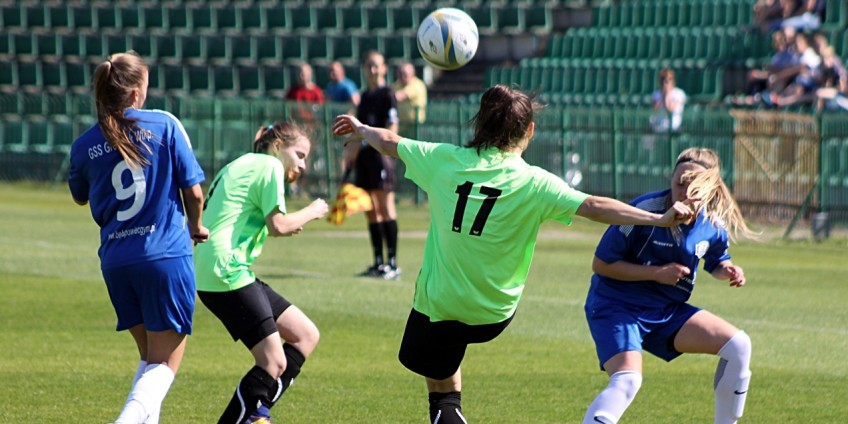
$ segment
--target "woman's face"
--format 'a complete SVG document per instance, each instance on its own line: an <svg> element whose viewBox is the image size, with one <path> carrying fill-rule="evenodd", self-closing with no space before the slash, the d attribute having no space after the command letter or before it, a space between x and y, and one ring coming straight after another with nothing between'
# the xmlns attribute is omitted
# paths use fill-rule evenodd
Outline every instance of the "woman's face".
<svg viewBox="0 0 848 424"><path fill-rule="evenodd" d="M311 147L309 140L305 137L299 137L295 143L288 147L283 146L278 155L283 164L286 171L286 180L290 183L298 179L306 169L306 159L310 153Z"/></svg>
<svg viewBox="0 0 848 424"><path fill-rule="evenodd" d="M698 172L706 169L700 165L690 162L685 162L680 164L676 167L671 180L671 189L672 201L676 202L685 200L687 197L687 191L692 178L684 179L683 175L690 171L694 171Z"/></svg>

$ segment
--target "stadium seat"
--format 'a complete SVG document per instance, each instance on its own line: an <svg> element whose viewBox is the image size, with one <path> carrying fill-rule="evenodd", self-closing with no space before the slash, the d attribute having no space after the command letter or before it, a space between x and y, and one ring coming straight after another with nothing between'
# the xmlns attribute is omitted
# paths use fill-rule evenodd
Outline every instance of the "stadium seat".
<svg viewBox="0 0 848 424"><path fill-rule="evenodd" d="M186 33L191 32L191 17L185 5L179 4L172 5L174 6L164 8L166 20L166 29L171 32L180 33Z"/></svg>
<svg viewBox="0 0 848 424"><path fill-rule="evenodd" d="M553 30L553 19L550 8L545 5L535 5L524 9L524 24L526 29L538 35L547 35Z"/></svg>
<svg viewBox="0 0 848 424"><path fill-rule="evenodd" d="M30 117L34 116L39 117L44 115L45 113L44 97L41 92L34 90L30 91L18 91L18 105L19 113L24 116Z"/></svg>
<svg viewBox="0 0 848 424"><path fill-rule="evenodd" d="M281 62L283 57L282 52L282 47L277 37L270 35L257 35L252 37L256 54L256 60L260 63L277 64Z"/></svg>
<svg viewBox="0 0 848 424"><path fill-rule="evenodd" d="M25 129L28 142L29 151L44 154L50 153L53 149L50 138L48 134L48 122L44 117L39 116L25 121Z"/></svg>
<svg viewBox="0 0 848 424"><path fill-rule="evenodd" d="M264 82L264 87L266 95L273 97L283 98L290 85L289 74L288 70L282 66L266 66L262 68L262 78Z"/></svg>
<svg viewBox="0 0 848 424"><path fill-rule="evenodd" d="M96 24L92 9L90 5L75 5L73 6L69 6L69 11L72 22L73 28L76 32L83 31L96 31Z"/></svg>
<svg viewBox="0 0 848 424"><path fill-rule="evenodd" d="M364 9L355 4L351 5L340 5L336 6L336 13L339 18L341 31L345 34L360 34L368 31L367 23Z"/></svg>
<svg viewBox="0 0 848 424"><path fill-rule="evenodd" d="M51 32L35 33L36 55L42 60L57 60L61 55L61 45L55 33Z"/></svg>
<svg viewBox="0 0 848 424"><path fill-rule="evenodd" d="M119 13L113 5L109 4L99 5L93 7L92 14L95 21L94 25L97 30L102 32L105 31L113 31L120 30L121 26L119 22Z"/></svg>
<svg viewBox="0 0 848 424"><path fill-rule="evenodd" d="M106 59L107 53L103 38L100 33L83 33L79 35L79 43L82 50L81 52L81 56L92 62L98 63L103 61Z"/></svg>
<svg viewBox="0 0 848 424"><path fill-rule="evenodd" d="M0 60L0 91L4 92L9 91L13 92L17 86L17 72L15 63L7 60ZM4 113L1 110L0 113Z"/></svg>
<svg viewBox="0 0 848 424"><path fill-rule="evenodd" d="M241 11L242 8L238 8L232 5L228 5L226 6L214 8L215 20L218 32L222 32L226 34L239 33L242 29L240 17Z"/></svg>
<svg viewBox="0 0 848 424"><path fill-rule="evenodd" d="M263 8L252 5L236 6L236 14L238 21L238 29L243 32L251 32L264 31L266 27L263 18Z"/></svg>
<svg viewBox="0 0 848 424"><path fill-rule="evenodd" d="M89 69L89 65L85 63L72 61L61 61L61 66L64 77L65 86L70 90L75 91L90 91L90 85L91 81Z"/></svg>
<svg viewBox="0 0 848 424"><path fill-rule="evenodd" d="M288 29L292 31L307 32L316 31L317 27L313 10L309 5L298 5L286 8L288 14L287 19L289 24Z"/></svg>
<svg viewBox="0 0 848 424"><path fill-rule="evenodd" d="M68 9L65 4L50 4L45 7L48 17L51 31L66 31L70 29L72 24Z"/></svg>
<svg viewBox="0 0 848 424"><path fill-rule="evenodd" d="M237 75L238 79L239 95L249 97L258 97L262 95L265 90L263 82L261 69L257 66L250 64L243 64L237 67Z"/></svg>
<svg viewBox="0 0 848 424"><path fill-rule="evenodd" d="M63 91L66 85L62 68L60 62L54 61L40 61L42 76L42 83L45 90L54 91Z"/></svg>
<svg viewBox="0 0 848 424"><path fill-rule="evenodd" d="M165 92L169 94L183 95L187 90L187 85L186 76L182 65L178 64L160 63L159 66L159 73L160 85Z"/></svg>
<svg viewBox="0 0 848 424"><path fill-rule="evenodd" d="M117 33L115 34L104 34L102 41L104 45L106 55L127 52L130 48L130 44L128 39L126 35L122 33Z"/></svg>
<svg viewBox="0 0 848 424"><path fill-rule="evenodd" d="M368 29L369 32L381 34L386 34L394 32L393 24L391 20L391 15L386 6L363 6L366 12Z"/></svg>
<svg viewBox="0 0 848 424"><path fill-rule="evenodd" d="M148 62L153 61L157 59L157 54L154 43L149 34L132 34L127 36L129 47L137 53Z"/></svg>
<svg viewBox="0 0 848 424"><path fill-rule="evenodd" d="M2 9L0 9L0 13L2 13L2 27L4 32L9 31L24 30L26 26L25 18L21 7L16 5L3 5Z"/></svg>
<svg viewBox="0 0 848 424"><path fill-rule="evenodd" d="M407 36L389 35L385 36L379 36L380 50L383 54L387 62L394 64L401 62L405 62L410 60L410 56L411 46L409 45L410 41Z"/></svg>
<svg viewBox="0 0 848 424"><path fill-rule="evenodd" d="M512 5L511 4L498 7L492 12L496 14L497 29L499 33L516 34L520 34L525 31L524 14L525 6Z"/></svg>
<svg viewBox="0 0 848 424"><path fill-rule="evenodd" d="M140 7L145 31L149 33L162 33L168 30L168 24L166 14L160 5L156 3L150 3Z"/></svg>
<svg viewBox="0 0 848 424"><path fill-rule="evenodd" d="M30 32L26 32L24 33L12 33L11 36L12 50L17 59L33 60L36 55L36 49L34 35Z"/></svg>
<svg viewBox="0 0 848 424"><path fill-rule="evenodd" d="M120 27L124 34L128 34L130 33L135 34L144 32L145 29L143 19L143 13L138 4L126 4L118 7L118 16L120 20Z"/></svg>
<svg viewBox="0 0 848 424"><path fill-rule="evenodd" d="M31 31L43 31L50 28L49 18L45 6L40 4L36 4L32 5L26 5L22 7L27 29Z"/></svg>
<svg viewBox="0 0 848 424"><path fill-rule="evenodd" d="M178 54L178 58L182 61L188 63L202 63L205 61L204 46L201 36L192 34L185 34L176 36Z"/></svg>
<svg viewBox="0 0 848 424"><path fill-rule="evenodd" d="M317 35L304 35L301 37L306 53L306 60L311 63L316 64L321 64L325 65L331 62L332 56L331 46L328 46L329 42L328 38L324 34Z"/></svg>
<svg viewBox="0 0 848 424"><path fill-rule="evenodd" d="M211 67L211 71L213 80L214 91L216 95L235 96L238 92L237 78L234 70L232 66L225 64Z"/></svg>
<svg viewBox="0 0 848 424"><path fill-rule="evenodd" d="M315 23L316 30L322 34L334 34L342 30L342 19L337 14L336 8L331 5L319 5L310 7Z"/></svg>
<svg viewBox="0 0 848 424"><path fill-rule="evenodd" d="M227 36L227 41L231 59L235 63L255 63L257 60L256 52L254 48L253 40L250 36L241 34L237 35L231 35Z"/></svg>
<svg viewBox="0 0 848 424"><path fill-rule="evenodd" d="M228 45L229 40L227 36L220 34L215 35L206 35L201 38L202 45L202 50L204 53L205 61L213 64L230 63L232 59L231 53L232 53Z"/></svg>
<svg viewBox="0 0 848 424"><path fill-rule="evenodd" d="M17 66L17 84L21 89L35 91L39 90L42 85L40 65L37 62L28 60L26 61L21 60L16 62Z"/></svg>
<svg viewBox="0 0 848 424"><path fill-rule="evenodd" d="M266 6L261 7L266 29L271 32L286 32L290 31L288 13L286 7L278 5Z"/></svg>
<svg viewBox="0 0 848 424"><path fill-rule="evenodd" d="M218 30L216 13L210 8L211 6L207 4L202 4L189 9L190 29L195 34L207 34L216 32Z"/></svg>
<svg viewBox="0 0 848 424"><path fill-rule="evenodd" d="M27 138L24 133L24 122L18 117L5 117L0 120L0 146L2 146L2 151L8 151L18 153L25 152L27 149Z"/></svg>
<svg viewBox="0 0 848 424"><path fill-rule="evenodd" d="M415 13L416 9L406 5L399 5L394 7L388 7L387 12L391 13L391 19L393 27L397 33L412 33L416 32L418 24L423 17L420 17Z"/></svg>
<svg viewBox="0 0 848 424"><path fill-rule="evenodd" d="M209 67L204 64L194 64L190 65L186 65L185 70L187 77L187 90L193 95L207 96L212 94L214 90L213 81Z"/></svg>
<svg viewBox="0 0 848 424"><path fill-rule="evenodd" d="M358 46L355 42L355 38L348 34L341 34L343 35L327 36L327 42L332 46L333 59L345 63L357 63L360 61L358 49Z"/></svg>
<svg viewBox="0 0 848 424"><path fill-rule="evenodd" d="M66 116L62 115L54 115L56 116L51 116L48 122L47 135L49 142L54 152L66 153L70 152L71 147L75 139L75 134L79 134L74 131L72 120Z"/></svg>
<svg viewBox="0 0 848 424"><path fill-rule="evenodd" d="M285 34L278 36L278 38L280 43L282 58L286 63L297 63L306 60L307 56L306 48L304 44L304 40L302 36L297 34Z"/></svg>
<svg viewBox="0 0 848 424"><path fill-rule="evenodd" d="M477 25L480 36L491 35L497 33L498 27L497 18L494 11L488 6L469 7L465 10ZM426 14L419 17L423 19Z"/></svg>

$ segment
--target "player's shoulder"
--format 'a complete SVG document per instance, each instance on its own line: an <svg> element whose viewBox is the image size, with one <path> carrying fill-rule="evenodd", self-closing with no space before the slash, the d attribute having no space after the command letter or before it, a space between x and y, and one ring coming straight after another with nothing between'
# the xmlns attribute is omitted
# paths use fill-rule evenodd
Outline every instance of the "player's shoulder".
<svg viewBox="0 0 848 424"><path fill-rule="evenodd" d="M631 203L633 206L646 211L655 212L665 211L668 207L669 202L670 190L663 190L643 194L635 198Z"/></svg>

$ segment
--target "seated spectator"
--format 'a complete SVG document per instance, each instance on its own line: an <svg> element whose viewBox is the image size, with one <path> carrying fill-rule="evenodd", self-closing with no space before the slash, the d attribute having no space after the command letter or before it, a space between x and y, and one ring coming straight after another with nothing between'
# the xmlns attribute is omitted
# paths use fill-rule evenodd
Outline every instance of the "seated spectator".
<svg viewBox="0 0 848 424"><path fill-rule="evenodd" d="M754 24L753 26L762 33L768 32L773 28L777 27L783 19L783 6L779 0L757 0L753 6Z"/></svg>
<svg viewBox="0 0 848 424"><path fill-rule="evenodd" d="M413 138L416 125L420 125L425 121L425 117L427 102L427 88L424 82L415 75L415 68L412 63L406 62L397 67L397 78L393 86L398 106L399 120L399 134Z"/></svg>
<svg viewBox="0 0 848 424"><path fill-rule="evenodd" d="M796 50L800 51L799 65L777 73L770 78L770 101L779 106L785 106L810 102L815 98L814 93L821 85L821 69L822 59L808 41L807 37L800 33L795 36ZM792 81L782 90L777 90L778 84L783 81Z"/></svg>
<svg viewBox="0 0 848 424"><path fill-rule="evenodd" d="M821 25L822 19L824 15L827 0L803 0L801 7L798 7L792 16L783 19L781 23L781 28L793 28L800 32L817 30Z"/></svg>
<svg viewBox="0 0 848 424"><path fill-rule="evenodd" d="M327 99L332 102L350 103L354 106L359 105L360 97L356 84L350 79L346 77L345 70L342 64L337 61L333 61L329 68L329 78L330 82L326 87L324 91Z"/></svg>
<svg viewBox="0 0 848 424"><path fill-rule="evenodd" d="M311 67L308 63L303 63L298 67L298 71L296 77L297 82L290 87L285 96L285 99L303 102L323 104L324 100L323 91L313 81L313 72Z"/></svg>
<svg viewBox="0 0 848 424"><path fill-rule="evenodd" d="M768 88L768 81L771 76L783 70L797 66L799 62L799 55L792 49L788 46L785 33L781 31L777 31L772 34L772 46L774 50L774 54L765 68L751 70L748 74L748 94L753 95L761 92Z"/></svg>
<svg viewBox="0 0 848 424"><path fill-rule="evenodd" d="M687 97L685 92L676 86L675 73L673 70L665 68L659 72L659 78L660 88L652 93L652 101L655 114L650 118L650 122L652 130L659 133L679 130L682 122L682 116Z"/></svg>
<svg viewBox="0 0 848 424"><path fill-rule="evenodd" d="M848 81L848 71L832 47L828 46L822 50L821 55L822 59L821 74L822 81L821 86L816 92L818 110L848 110Z"/></svg>

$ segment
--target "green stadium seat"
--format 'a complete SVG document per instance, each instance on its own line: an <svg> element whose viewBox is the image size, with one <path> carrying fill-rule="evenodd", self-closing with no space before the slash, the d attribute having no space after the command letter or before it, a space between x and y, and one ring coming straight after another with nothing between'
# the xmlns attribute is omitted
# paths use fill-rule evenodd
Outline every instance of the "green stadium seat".
<svg viewBox="0 0 848 424"><path fill-rule="evenodd" d="M232 61L235 63L255 63L257 60L256 54L253 43L253 40L250 36L238 34L240 35L231 35L227 36L227 41Z"/></svg>
<svg viewBox="0 0 848 424"><path fill-rule="evenodd" d="M313 8L308 5L296 5L298 6L293 6L286 9L288 13L287 18L289 25L289 29L293 31L302 31L309 32L317 30L317 25L315 21L315 17L313 12Z"/></svg>
<svg viewBox="0 0 848 424"><path fill-rule="evenodd" d="M18 117L3 117L0 121L0 146L2 146L2 151L6 151L18 153L24 152L28 149L27 144L27 138L24 133L24 122Z"/></svg>
<svg viewBox="0 0 848 424"><path fill-rule="evenodd" d="M26 32L24 33L14 33L10 34L11 38L12 48L14 55L19 59L33 59L37 52L36 51L35 40L32 32Z"/></svg>
<svg viewBox="0 0 848 424"><path fill-rule="evenodd" d="M378 36L378 41L381 46L380 50L383 54L388 63L396 63L409 61L411 57L411 52L412 48L409 37L396 35L388 35L386 36Z"/></svg>
<svg viewBox="0 0 848 424"><path fill-rule="evenodd" d="M40 65L34 61L26 61L20 60L16 62L17 66L17 83L20 88L26 90L38 91L42 85Z"/></svg>
<svg viewBox="0 0 848 424"><path fill-rule="evenodd" d="M355 42L355 38L348 34L341 34L343 35L328 36L327 41L332 48L333 55L333 59L345 63L357 63L360 61L358 49L358 46Z"/></svg>
<svg viewBox="0 0 848 424"><path fill-rule="evenodd" d="M100 5L98 6L94 6L92 12L95 23L95 27L100 31L112 31L119 30L121 27L119 20L119 14L115 7L111 5Z"/></svg>
<svg viewBox="0 0 848 424"><path fill-rule="evenodd" d="M282 55L282 59L288 63L296 63L307 59L307 52L303 36L296 34L285 34L278 36L278 38L280 43Z"/></svg>
<svg viewBox="0 0 848 424"><path fill-rule="evenodd" d="M262 73L260 67L250 64L243 64L237 67L237 74L239 91L239 95L250 97L258 97L262 95L265 90L262 78Z"/></svg>
<svg viewBox="0 0 848 424"><path fill-rule="evenodd" d="M231 55L231 51L228 45L228 37L225 35L218 34L220 35L206 35L201 38L202 46L202 50L205 56L205 61L213 64L230 63L232 59Z"/></svg>
<svg viewBox="0 0 848 424"><path fill-rule="evenodd" d="M240 18L240 8L231 5L220 7L215 7L214 10L216 26L218 31L226 33L226 34L239 33L242 29Z"/></svg>
<svg viewBox="0 0 848 424"><path fill-rule="evenodd" d="M114 34L104 34L102 41L105 47L105 53L108 55L119 53L126 52L130 49L130 43L125 34L121 33Z"/></svg>
<svg viewBox="0 0 848 424"><path fill-rule="evenodd" d="M204 64L193 64L191 65L186 65L185 70L187 77L187 90L194 95L206 96L211 95L214 90L213 81L209 67Z"/></svg>
<svg viewBox="0 0 848 424"><path fill-rule="evenodd" d="M355 4L351 5L336 5L336 15L338 16L339 26L343 34L358 34L367 32L368 30L367 22L365 12L360 6Z"/></svg>
<svg viewBox="0 0 848 424"><path fill-rule="evenodd" d="M256 54L256 61L262 63L277 64L281 62L283 57L281 44L276 36L268 35L257 35L252 37Z"/></svg>
<svg viewBox="0 0 848 424"><path fill-rule="evenodd" d="M98 63L104 61L108 55L103 38L100 33L83 33L79 35L79 42L82 49L81 55L90 61Z"/></svg>
<svg viewBox="0 0 848 424"><path fill-rule="evenodd" d="M155 45L149 34L131 34L127 36L129 47L142 57L148 62L154 61L157 57L157 53L155 49Z"/></svg>
<svg viewBox="0 0 848 424"><path fill-rule="evenodd" d="M248 32L261 31L266 29L263 17L263 9L252 5L236 6L236 14L238 21L238 28L242 31Z"/></svg>
<svg viewBox="0 0 848 424"><path fill-rule="evenodd" d="M177 4L171 7L164 8L167 24L166 29L171 32L186 33L191 32L192 27L191 24L191 17L189 11L184 5Z"/></svg>
<svg viewBox="0 0 848 424"><path fill-rule="evenodd" d="M2 14L2 27L5 33L7 31L26 30L26 23L22 8L16 5L4 5L0 10Z"/></svg>
<svg viewBox="0 0 848 424"><path fill-rule="evenodd" d="M218 28L216 20L217 15L206 3L189 9L190 28L193 33L197 34L199 33L204 34L216 32Z"/></svg>
<svg viewBox="0 0 848 424"><path fill-rule="evenodd" d="M262 68L262 73L265 92L267 96L282 98L285 94L290 85L289 74L288 70L282 66L266 66Z"/></svg>
<svg viewBox="0 0 848 424"><path fill-rule="evenodd" d="M161 79L161 74L158 63L148 63L148 93L162 94L164 91L163 85Z"/></svg>
<svg viewBox="0 0 848 424"><path fill-rule="evenodd" d="M55 33L51 32L41 32L34 35L35 41L36 55L43 60L57 60L62 55L60 43Z"/></svg>
<svg viewBox="0 0 848 424"><path fill-rule="evenodd" d="M382 47L379 42L378 38L371 35L358 35L356 36L352 36L355 40L360 57L360 63L363 56L370 51L380 51Z"/></svg>
<svg viewBox="0 0 848 424"><path fill-rule="evenodd" d="M524 9L524 24L527 30L539 35L552 33L553 25L553 19L551 10L552 9L545 5L535 5Z"/></svg>
<svg viewBox="0 0 848 424"><path fill-rule="evenodd" d="M165 12L160 5L153 3L141 6L141 12L145 31L152 33L162 33L168 31L168 24L166 12Z"/></svg>
<svg viewBox="0 0 848 424"><path fill-rule="evenodd" d="M23 14L25 18L26 26L28 30L43 31L50 28L49 18L45 6L40 4L30 5L23 6Z"/></svg>
<svg viewBox="0 0 848 424"><path fill-rule="evenodd" d="M264 6L261 8L267 30L273 32L289 32L291 29L289 22L288 12L286 7L277 5L272 6Z"/></svg>
<svg viewBox="0 0 848 424"><path fill-rule="evenodd" d="M96 30L96 23L93 11L90 5L75 5L73 6L69 6L69 13L72 20L73 29L77 31L92 31Z"/></svg>
<svg viewBox="0 0 848 424"><path fill-rule="evenodd" d="M401 4L394 7L387 7L387 12L391 13L391 20L394 30L399 33L413 33L417 31L418 24L423 16L419 17L415 12L417 10L409 6Z"/></svg>
<svg viewBox="0 0 848 424"><path fill-rule="evenodd" d="M181 64L160 63L158 66L159 68L159 73L160 85L165 92L169 94L182 95L187 91L187 77Z"/></svg>
<svg viewBox="0 0 848 424"><path fill-rule="evenodd" d="M17 70L14 62L3 60L0 63L0 91L4 92L7 91L14 91L17 86ZM4 113L1 110L0 113Z"/></svg>
<svg viewBox="0 0 848 424"><path fill-rule="evenodd" d="M525 30L525 24L524 20L525 16L524 12L526 8L525 6L513 5L505 5L497 8L493 11L496 15L498 31L501 33L514 34L522 34Z"/></svg>
<svg viewBox="0 0 848 424"><path fill-rule="evenodd" d="M44 7L48 16L50 27L54 31L63 31L68 30L72 27L72 23L67 6L64 4L50 4Z"/></svg>
<svg viewBox="0 0 848 424"><path fill-rule="evenodd" d="M320 6L314 6L310 8L314 18L316 30L323 34L332 34L341 31L342 27L342 19L337 14L336 8L331 5L322 5Z"/></svg>
<svg viewBox="0 0 848 424"><path fill-rule="evenodd" d="M848 24L848 4L843 0L827 0L825 12L825 18L821 26L821 30L838 30L845 29Z"/></svg>
<svg viewBox="0 0 848 424"><path fill-rule="evenodd" d="M61 64L60 62L52 61L41 61L40 64L42 75L42 83L45 90L56 91L64 90L66 84L64 80L64 76Z"/></svg>
<svg viewBox="0 0 848 424"><path fill-rule="evenodd" d="M367 23L369 32L383 34L393 33L394 31L392 20L392 16L389 12L387 7L383 6L364 6L361 8L365 9L365 13L367 17Z"/></svg>
<svg viewBox="0 0 848 424"><path fill-rule="evenodd" d="M235 96L238 91L237 79L235 71L232 66L224 64L225 65L220 65L212 66L211 71L213 81L214 91L216 95Z"/></svg>
<svg viewBox="0 0 848 424"><path fill-rule="evenodd" d="M306 61L315 64L328 64L332 59L332 53L329 41L326 36L322 34L321 35L316 34L316 35L302 35L303 44L306 52Z"/></svg>
<svg viewBox="0 0 848 424"><path fill-rule="evenodd" d="M75 135L73 123L67 116L61 115L54 115L56 116L51 116L48 122L47 135L48 139L53 151L67 154L71 149L72 144L75 140Z"/></svg>
<svg viewBox="0 0 848 424"><path fill-rule="evenodd" d="M25 129L28 142L29 151L44 154L50 153L53 149L50 138L48 134L48 121L40 116L25 120Z"/></svg>
<svg viewBox="0 0 848 424"><path fill-rule="evenodd" d="M488 6L477 6L465 9L469 16L474 20L477 25L479 34L482 36L496 34L498 30L498 25L496 12L492 10L492 8ZM419 16L422 19L427 15L425 14Z"/></svg>
<svg viewBox="0 0 848 424"><path fill-rule="evenodd" d="M203 38L201 36L192 34L176 35L178 57L181 61L191 63L201 63L205 61Z"/></svg>
<svg viewBox="0 0 848 424"><path fill-rule="evenodd" d="M33 90L31 91L18 91L18 109L20 114L24 116L43 116L45 113L44 97L40 91Z"/></svg>
<svg viewBox="0 0 848 424"><path fill-rule="evenodd" d="M70 61L63 61L61 64L61 68L64 76L63 78L66 88L73 91L90 91L91 76L88 65L85 63Z"/></svg>
<svg viewBox="0 0 848 424"><path fill-rule="evenodd" d="M606 5L594 6L592 9L592 27L606 27L610 26L611 4L604 4Z"/></svg>
<svg viewBox="0 0 848 424"><path fill-rule="evenodd" d="M126 5L117 6L117 11L120 22L120 29L126 34L130 33L135 34L144 32L145 28L143 20L143 12L137 4L124 4Z"/></svg>

